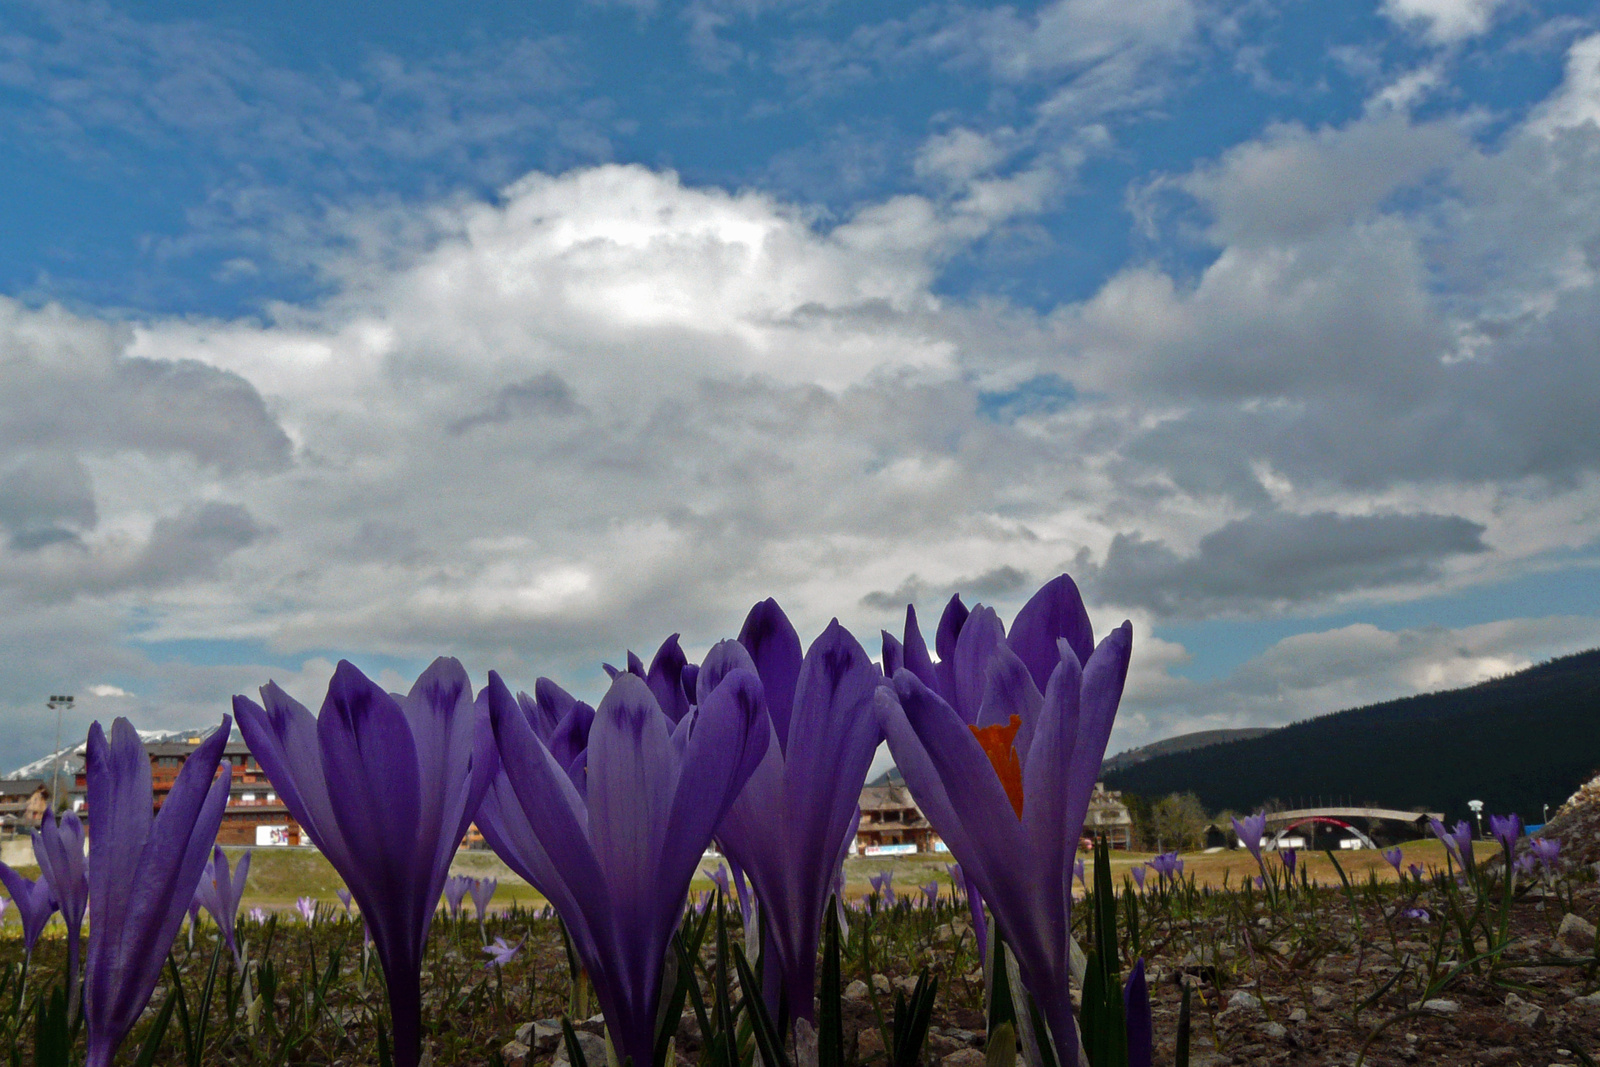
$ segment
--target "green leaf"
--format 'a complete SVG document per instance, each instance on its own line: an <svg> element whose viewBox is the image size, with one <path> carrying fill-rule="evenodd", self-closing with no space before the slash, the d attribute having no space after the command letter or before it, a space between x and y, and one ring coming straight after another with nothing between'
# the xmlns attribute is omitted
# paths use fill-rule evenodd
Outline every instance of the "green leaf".
<svg viewBox="0 0 1600 1067"><path fill-rule="evenodd" d="M562 1021L562 1029L571 1067L588 1067L586 1058L578 1041L569 1017L563 1016Z"/></svg>
<svg viewBox="0 0 1600 1067"><path fill-rule="evenodd" d="M826 908L822 970L819 991L818 1067L844 1067L844 1053L840 935L836 906L831 898Z"/></svg>
<svg viewBox="0 0 1600 1067"><path fill-rule="evenodd" d="M739 980L744 993L743 1006L753 1025L756 1042L766 1067L790 1067L783 1045L783 1039L776 1029L763 1001L758 980L746 959L741 946L735 945L733 951Z"/></svg>
<svg viewBox="0 0 1600 1067"><path fill-rule="evenodd" d="M151 1067L167 1030L176 1004L175 994L169 993L148 1032L135 1061L134 1067Z"/></svg>

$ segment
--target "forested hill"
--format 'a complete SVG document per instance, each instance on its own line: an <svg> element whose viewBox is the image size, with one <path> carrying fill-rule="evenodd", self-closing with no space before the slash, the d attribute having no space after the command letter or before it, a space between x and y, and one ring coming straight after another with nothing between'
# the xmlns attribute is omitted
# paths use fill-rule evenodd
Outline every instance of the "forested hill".
<svg viewBox="0 0 1600 1067"><path fill-rule="evenodd" d="M1482 799L1488 812L1518 811L1528 823L1542 822L1542 805L1549 804L1551 814L1577 787L1600 771L1600 653L1598 649L1552 661L1468 688L1412 697L1330 714L1290 725L1258 737L1155 758L1106 775L1107 786L1151 798L1178 792L1194 791L1208 810L1253 811L1270 799L1290 807L1322 798L1395 808L1444 811L1450 819L1468 816L1467 800Z"/></svg>

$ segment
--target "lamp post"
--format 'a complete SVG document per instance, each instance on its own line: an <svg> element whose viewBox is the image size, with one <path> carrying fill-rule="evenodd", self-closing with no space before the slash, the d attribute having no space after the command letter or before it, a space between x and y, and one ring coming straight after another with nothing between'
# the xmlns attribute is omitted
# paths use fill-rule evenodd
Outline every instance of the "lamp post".
<svg viewBox="0 0 1600 1067"><path fill-rule="evenodd" d="M1482 812L1485 804L1480 800L1469 800L1468 803L1469 808L1475 816L1477 823L1477 837L1481 840L1483 836L1482 823Z"/></svg>
<svg viewBox="0 0 1600 1067"><path fill-rule="evenodd" d="M61 800L59 789L59 785L62 755L62 719L64 711L74 706L74 695L50 695L47 702L47 707L56 711L55 763L53 770L51 792L51 802L53 809L58 811L65 807Z"/></svg>

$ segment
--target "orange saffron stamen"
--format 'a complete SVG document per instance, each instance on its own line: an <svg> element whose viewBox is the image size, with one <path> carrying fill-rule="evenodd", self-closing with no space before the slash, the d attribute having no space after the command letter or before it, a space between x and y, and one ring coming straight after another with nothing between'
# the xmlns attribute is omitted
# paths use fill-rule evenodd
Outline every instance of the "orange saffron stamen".
<svg viewBox="0 0 1600 1067"><path fill-rule="evenodd" d="M1023 800L1022 769L1013 745L1021 724L1019 715L1012 714L1008 724L983 727L969 726L988 757L1018 817L1022 816Z"/></svg>

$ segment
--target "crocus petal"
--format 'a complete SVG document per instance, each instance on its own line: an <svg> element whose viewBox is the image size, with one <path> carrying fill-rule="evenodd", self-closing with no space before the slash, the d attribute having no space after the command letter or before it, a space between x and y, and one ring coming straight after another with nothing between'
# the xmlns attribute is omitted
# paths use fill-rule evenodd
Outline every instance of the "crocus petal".
<svg viewBox="0 0 1600 1067"><path fill-rule="evenodd" d="M1096 776L1077 773L1079 746L1092 743L1079 735L1084 722L1080 712L1081 673L1074 656L1059 660L1055 673L1050 677L1038 719L1032 746L1023 765L1023 832L1029 842L1031 862L1039 871L1060 871L1063 879L1059 891L1070 898L1071 858L1081 834L1082 816L1074 823L1070 817L1077 804L1076 792L1091 793ZM1058 932L1064 941L1066 931Z"/></svg>
<svg viewBox="0 0 1600 1067"><path fill-rule="evenodd" d="M547 722L552 727L561 721L576 702L576 698L551 679L540 677L535 682L535 703L542 713L542 721ZM541 737L546 736L540 733L537 724L534 731Z"/></svg>
<svg viewBox="0 0 1600 1067"><path fill-rule="evenodd" d="M952 677L955 698L951 705L966 723L975 725L984 693L990 661L1005 644L1005 630L997 614L990 608L979 606L968 616L956 645Z"/></svg>
<svg viewBox="0 0 1600 1067"><path fill-rule="evenodd" d="M233 708L244 740L287 807L313 843L338 870L349 870L354 864L329 798L322 765L316 717L271 681L260 690L264 704L260 706L242 696L233 697Z"/></svg>
<svg viewBox="0 0 1600 1067"><path fill-rule="evenodd" d="M1003 857L1020 855L1025 846L1020 823L1000 781L979 742L953 709L908 671L902 670L893 680L895 699L874 701L894 760L923 811L968 872L1002 863ZM978 886L986 897L991 895L992 883L980 878ZM989 863L975 863L963 858L964 854Z"/></svg>
<svg viewBox="0 0 1600 1067"><path fill-rule="evenodd" d="M364 914L370 913L377 944L384 946L389 936L401 937L400 917L432 913L433 893L420 900L413 869L418 863L429 864L433 856L418 854L417 837L422 804L417 747L401 705L347 661L339 661L317 724L323 774L337 822L346 843L357 880L346 879Z"/></svg>
<svg viewBox="0 0 1600 1067"><path fill-rule="evenodd" d="M615 680L600 705L590 734L588 799L590 839L606 880L620 909L646 911L656 891L655 872L639 864L640 856L660 856L670 806L677 789L678 766L669 731L670 725L644 681L623 674Z"/></svg>
<svg viewBox="0 0 1600 1067"><path fill-rule="evenodd" d="M478 806L471 798L475 791L479 802L487 781L475 788L473 777L459 772L472 763L477 737L477 718L470 681L464 668L454 659L441 657L429 665L400 704L416 754L419 806L416 826L418 863L431 863L434 881L442 883L461 838Z"/></svg>
<svg viewBox="0 0 1600 1067"><path fill-rule="evenodd" d="M710 695L730 672L742 669L759 675L755 662L748 650L738 640L725 640L714 644L703 660L697 678L696 704L704 704Z"/></svg>
<svg viewBox="0 0 1600 1067"><path fill-rule="evenodd" d="M904 665L903 644L889 632L885 630L881 632L881 660L883 672L886 677L890 677Z"/></svg>
<svg viewBox="0 0 1600 1067"><path fill-rule="evenodd" d="M737 640L749 651L763 686L766 706L781 747L787 748L789 726L802 659L801 642L792 624L775 600L769 598L753 606L746 618Z"/></svg>
<svg viewBox="0 0 1600 1067"><path fill-rule="evenodd" d="M914 605L907 604L903 635L903 666L923 681L925 685L938 691L938 676L921 632ZM885 676L892 679L893 673L885 666Z"/></svg>
<svg viewBox="0 0 1600 1067"><path fill-rule="evenodd" d="M1020 717L1020 726L1014 742L1015 751L1024 762L1030 748L1043 698L1025 665L1007 646L998 647L987 668L983 697L975 724L980 727L1008 724L1012 714Z"/></svg>
<svg viewBox="0 0 1600 1067"><path fill-rule="evenodd" d="M647 676L647 683L659 706L672 722L677 723L688 713L690 706L682 685L682 673L687 664L687 660L678 641L679 634L672 634L663 642L651 663Z"/></svg>
<svg viewBox="0 0 1600 1067"><path fill-rule="evenodd" d="M1041 587L1015 616L1007 640L1010 647L1027 666L1037 688L1042 692L1061 657L1056 644L1058 639L1066 639L1080 663L1086 663L1095 649L1092 627L1077 586L1067 574L1061 574Z"/></svg>
<svg viewBox="0 0 1600 1067"><path fill-rule="evenodd" d="M960 634L970 614L960 599L959 593L951 597L942 613L935 635L935 646L939 661L935 666L938 685L928 685L953 707L956 700L954 674L956 649Z"/></svg>

